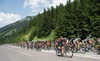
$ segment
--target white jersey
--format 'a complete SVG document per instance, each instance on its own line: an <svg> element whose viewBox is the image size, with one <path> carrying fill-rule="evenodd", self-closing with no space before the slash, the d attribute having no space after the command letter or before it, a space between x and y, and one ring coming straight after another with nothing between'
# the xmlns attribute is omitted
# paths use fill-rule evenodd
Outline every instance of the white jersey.
<svg viewBox="0 0 100 61"><path fill-rule="evenodd" d="M78 38L77 37L76 39L72 41L75 43L78 41Z"/></svg>
<svg viewBox="0 0 100 61"><path fill-rule="evenodd" d="M98 40L99 44L100 42L100 37Z"/></svg>
<svg viewBox="0 0 100 61"><path fill-rule="evenodd" d="M66 43L70 42L68 41L70 40L66 39Z"/></svg>

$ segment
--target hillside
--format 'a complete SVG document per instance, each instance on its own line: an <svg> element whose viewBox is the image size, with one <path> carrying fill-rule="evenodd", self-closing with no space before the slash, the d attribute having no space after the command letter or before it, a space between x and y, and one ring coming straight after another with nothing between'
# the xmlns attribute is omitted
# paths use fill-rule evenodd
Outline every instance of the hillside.
<svg viewBox="0 0 100 61"><path fill-rule="evenodd" d="M13 34L21 30L22 30L22 28L28 24L31 17L30 15L30 17L28 16L16 22L5 26L1 28L0 29L0 36L5 36Z"/></svg>
<svg viewBox="0 0 100 61"><path fill-rule="evenodd" d="M58 6L55 7L57 8L52 7L47 9L47 11L45 8L43 13L39 14L33 18L32 19L31 18L29 22L21 31L14 34L10 36L3 40L6 42L18 42L22 41L39 40L48 40L48 39L53 41L57 38L62 36L68 38L68 39L72 38L81 37L79 38L84 39L87 37L85 36L92 35L94 37L98 38L100 33L99 28L100 30L100 7L99 9L100 5L100 0L76 0L73 2L69 1L67 1L66 5L61 4ZM14 27L13 30L15 30Z"/></svg>

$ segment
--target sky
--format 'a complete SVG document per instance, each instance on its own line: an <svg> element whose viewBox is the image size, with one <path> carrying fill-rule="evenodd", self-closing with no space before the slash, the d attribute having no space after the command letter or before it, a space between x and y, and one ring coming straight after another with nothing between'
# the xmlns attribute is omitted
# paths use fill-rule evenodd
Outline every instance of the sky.
<svg viewBox="0 0 100 61"><path fill-rule="evenodd" d="M59 5L61 3L65 5L67 0L0 0L0 28L12 23L13 23L27 16L34 16L38 14L38 13L42 13L44 9L50 8L51 6L56 7L56 5ZM72 1L74 0L70 0Z"/></svg>

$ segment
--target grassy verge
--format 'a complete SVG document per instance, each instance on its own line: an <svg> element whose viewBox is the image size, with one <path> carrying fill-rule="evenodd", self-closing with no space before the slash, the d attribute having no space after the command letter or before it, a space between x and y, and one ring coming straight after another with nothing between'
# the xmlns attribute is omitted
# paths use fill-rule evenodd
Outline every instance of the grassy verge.
<svg viewBox="0 0 100 61"><path fill-rule="evenodd" d="M53 41L55 38L55 32L53 30L50 35L46 37L38 38L37 37L37 36L32 39L34 40L49 40Z"/></svg>

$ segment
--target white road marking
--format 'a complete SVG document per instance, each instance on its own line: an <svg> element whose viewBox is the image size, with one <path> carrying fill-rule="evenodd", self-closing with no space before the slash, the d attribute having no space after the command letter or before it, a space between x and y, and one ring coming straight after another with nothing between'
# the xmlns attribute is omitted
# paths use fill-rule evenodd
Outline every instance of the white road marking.
<svg viewBox="0 0 100 61"><path fill-rule="evenodd" d="M10 46L9 47L15 48L19 48L21 47L14 46Z"/></svg>
<svg viewBox="0 0 100 61"><path fill-rule="evenodd" d="M48 50L42 50L42 52L53 53L55 53L55 51L51 50L46 51Z"/></svg>
<svg viewBox="0 0 100 61"><path fill-rule="evenodd" d="M26 53L19 51L18 52L25 55L30 56L32 57L33 55Z"/></svg>

